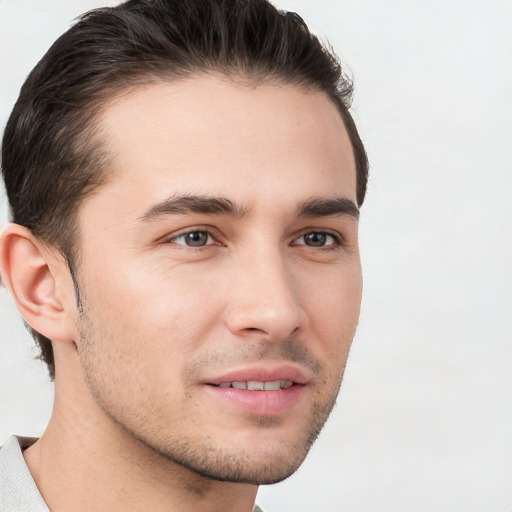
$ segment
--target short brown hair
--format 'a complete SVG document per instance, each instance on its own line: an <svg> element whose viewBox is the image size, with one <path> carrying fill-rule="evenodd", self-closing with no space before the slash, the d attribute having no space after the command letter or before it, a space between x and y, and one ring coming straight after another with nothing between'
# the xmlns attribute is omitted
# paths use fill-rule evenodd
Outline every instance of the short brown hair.
<svg viewBox="0 0 512 512"><path fill-rule="evenodd" d="M29 228L35 236L59 249L66 259L72 273L77 243L76 210L81 201L108 178L108 158L94 132L94 119L104 103L115 94L142 83L183 78L211 71L252 81L274 81L324 91L338 107L352 144L357 170L357 201L360 206L365 198L368 173L367 156L349 110L353 84L345 77L337 57L312 34L298 14L278 10L265 0L130 0L115 7L97 9L85 14L55 42L26 79L5 130L2 147L2 169L13 221ZM51 341L33 330L34 336L41 349L41 358L47 363L52 379L55 371Z"/></svg>

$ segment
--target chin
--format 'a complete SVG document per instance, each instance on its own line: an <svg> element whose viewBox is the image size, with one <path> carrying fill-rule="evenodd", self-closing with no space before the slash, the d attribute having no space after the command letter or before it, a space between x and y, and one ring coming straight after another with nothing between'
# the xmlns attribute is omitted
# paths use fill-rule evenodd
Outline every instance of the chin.
<svg viewBox="0 0 512 512"><path fill-rule="evenodd" d="M231 454L219 459L207 461L207 464L188 464L188 469L207 479L218 481L256 485L267 485L281 482L293 474L300 466L304 460L307 453L298 457L296 452L291 456L281 453L268 453L263 457L259 456L255 457L250 455L239 455ZM187 466L187 462L182 461L182 465Z"/></svg>
<svg viewBox="0 0 512 512"><path fill-rule="evenodd" d="M273 484L284 480L293 474L301 465L308 453L311 446L321 430L320 426L306 436L304 430L288 432L286 436L273 434L268 425L261 425L257 432L253 431L251 436L244 436L236 441L231 435L231 442L224 440L217 442L213 441L207 445L204 440L200 443L196 438L187 444L181 443L159 450L162 455L177 464L203 477L211 480L256 485L264 485Z"/></svg>

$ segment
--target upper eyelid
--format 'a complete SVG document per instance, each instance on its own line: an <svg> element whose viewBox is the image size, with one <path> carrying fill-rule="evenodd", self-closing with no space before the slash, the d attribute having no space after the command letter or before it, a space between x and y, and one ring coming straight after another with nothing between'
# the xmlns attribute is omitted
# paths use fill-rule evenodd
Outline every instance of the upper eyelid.
<svg viewBox="0 0 512 512"><path fill-rule="evenodd" d="M214 239L213 235L208 231L204 230L191 230L193 231L188 231L182 232L170 237L170 241L171 240L178 238L183 237L190 234L195 233L204 233L206 234L213 239Z"/></svg>
<svg viewBox="0 0 512 512"><path fill-rule="evenodd" d="M210 226L192 226L194 227L185 228L165 235L160 238L161 241L168 241L173 239L190 233L199 232L204 232L211 236L211 237L215 239L219 238L218 230Z"/></svg>
<svg viewBox="0 0 512 512"><path fill-rule="evenodd" d="M187 229L170 235L167 237L171 239L176 238L185 235L198 232L203 232L213 237L213 235L211 231L207 229L202 228L200 229Z"/></svg>

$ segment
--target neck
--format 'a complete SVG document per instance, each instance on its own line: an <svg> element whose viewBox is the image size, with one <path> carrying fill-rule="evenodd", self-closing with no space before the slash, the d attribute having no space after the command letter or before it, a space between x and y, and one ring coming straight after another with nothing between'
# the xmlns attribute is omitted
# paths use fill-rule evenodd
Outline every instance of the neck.
<svg viewBox="0 0 512 512"><path fill-rule="evenodd" d="M172 461L134 437L110 419L97 405L84 384L68 379L64 373L56 376L54 411L47 428L40 440L24 452L26 462L47 505L54 512L72 510L76 512L95 510L123 511L150 510L154 512L176 510L187 512L197 511L212 512L222 511L251 512L258 488L254 485L215 481L200 475ZM68 368L67 372L73 371L75 376L81 374L80 368Z"/></svg>

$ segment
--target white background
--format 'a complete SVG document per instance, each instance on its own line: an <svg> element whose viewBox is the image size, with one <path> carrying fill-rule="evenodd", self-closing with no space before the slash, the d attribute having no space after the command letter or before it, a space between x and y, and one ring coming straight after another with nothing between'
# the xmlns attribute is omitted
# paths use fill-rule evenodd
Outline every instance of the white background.
<svg viewBox="0 0 512 512"><path fill-rule="evenodd" d="M270 512L512 512L512 0L279 0L277 6L300 12L314 31L329 39L355 77L355 116L369 154L372 173L367 200L362 210L361 235L365 283L361 320L338 405L304 466L290 480L261 490L259 501ZM0 0L0 121L3 126L25 76L48 47L79 13L104 2L97 0ZM0 291L0 445L11 433L40 435L50 414L52 388L40 363L31 359L36 351L4 289ZM0 197L0 224L6 221L5 196Z"/></svg>

